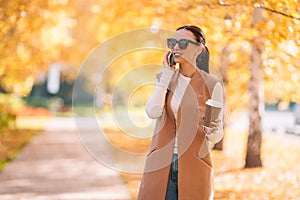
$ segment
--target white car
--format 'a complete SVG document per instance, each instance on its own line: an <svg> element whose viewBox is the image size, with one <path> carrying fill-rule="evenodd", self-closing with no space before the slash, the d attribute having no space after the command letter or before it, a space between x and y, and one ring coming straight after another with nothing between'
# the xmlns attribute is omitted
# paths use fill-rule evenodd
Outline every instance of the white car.
<svg viewBox="0 0 300 200"><path fill-rule="evenodd" d="M295 104L293 111L295 119L295 122L293 127L290 127L286 129L286 133L294 134L299 135L300 135L300 103L296 103L298 104Z"/></svg>
<svg viewBox="0 0 300 200"><path fill-rule="evenodd" d="M296 125L300 125L300 103L299 103L295 105L294 108L295 122Z"/></svg>

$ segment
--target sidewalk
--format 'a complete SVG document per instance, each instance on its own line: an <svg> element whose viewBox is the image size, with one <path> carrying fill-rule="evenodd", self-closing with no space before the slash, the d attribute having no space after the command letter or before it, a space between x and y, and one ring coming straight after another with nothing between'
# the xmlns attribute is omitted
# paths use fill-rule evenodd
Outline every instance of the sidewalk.
<svg viewBox="0 0 300 200"><path fill-rule="evenodd" d="M25 200L81 200L129 200L130 196L128 191L121 179L118 172L108 168L93 158L83 147L74 128L74 122L72 118L55 118L49 122L45 131L37 135L19 154L16 159L7 165L0 174L0 200L16 200L20 199Z"/></svg>

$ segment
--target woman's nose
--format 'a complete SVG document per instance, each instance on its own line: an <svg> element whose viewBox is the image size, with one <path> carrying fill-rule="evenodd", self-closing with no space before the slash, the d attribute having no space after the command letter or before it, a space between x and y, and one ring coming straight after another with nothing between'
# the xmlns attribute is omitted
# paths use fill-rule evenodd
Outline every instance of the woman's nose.
<svg viewBox="0 0 300 200"><path fill-rule="evenodd" d="M179 47L177 42L173 48L173 50L179 50Z"/></svg>

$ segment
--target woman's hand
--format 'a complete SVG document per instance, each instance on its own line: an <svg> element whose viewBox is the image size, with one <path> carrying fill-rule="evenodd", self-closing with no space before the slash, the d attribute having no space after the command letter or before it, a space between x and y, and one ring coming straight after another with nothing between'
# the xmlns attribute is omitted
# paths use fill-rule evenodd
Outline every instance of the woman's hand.
<svg viewBox="0 0 300 200"><path fill-rule="evenodd" d="M169 51L165 54L163 62L164 66L165 67L173 69L176 69L174 68L175 64L174 66L170 66L169 60L172 53L173 52Z"/></svg>
<svg viewBox="0 0 300 200"><path fill-rule="evenodd" d="M218 128L221 121L219 119L215 119L217 120L211 122L210 125L210 127L204 126L203 127L204 134L207 135L214 133L219 130L218 129Z"/></svg>

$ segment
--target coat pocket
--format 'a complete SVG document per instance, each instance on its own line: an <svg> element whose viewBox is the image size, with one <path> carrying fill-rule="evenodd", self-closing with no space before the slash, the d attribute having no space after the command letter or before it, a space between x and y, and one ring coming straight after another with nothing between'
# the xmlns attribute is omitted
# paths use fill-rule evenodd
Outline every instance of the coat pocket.
<svg viewBox="0 0 300 200"><path fill-rule="evenodd" d="M205 158L201 158L197 155L194 155L194 156L197 160L201 162L207 167L211 169L212 169L212 165L210 161L208 161L210 160Z"/></svg>
<svg viewBox="0 0 300 200"><path fill-rule="evenodd" d="M156 151L156 148L152 148L154 149L151 149L147 155L148 158L152 153Z"/></svg>

